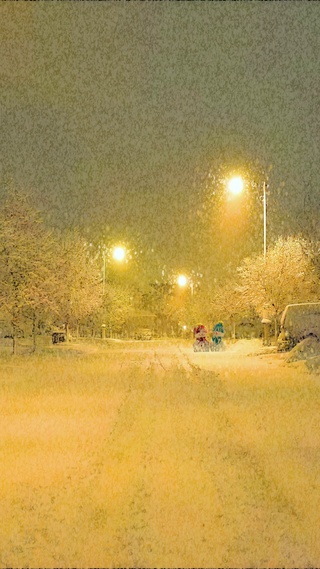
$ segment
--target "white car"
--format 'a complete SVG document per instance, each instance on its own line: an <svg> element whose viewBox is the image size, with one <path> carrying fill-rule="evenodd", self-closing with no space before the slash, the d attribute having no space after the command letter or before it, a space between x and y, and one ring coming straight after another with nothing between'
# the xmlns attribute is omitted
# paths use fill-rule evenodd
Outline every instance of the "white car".
<svg viewBox="0 0 320 569"><path fill-rule="evenodd" d="M282 314L281 321L281 327L277 344L278 351L288 351L305 338L312 336L318 338L320 341L320 302L316 303L304 303L287 305Z"/></svg>

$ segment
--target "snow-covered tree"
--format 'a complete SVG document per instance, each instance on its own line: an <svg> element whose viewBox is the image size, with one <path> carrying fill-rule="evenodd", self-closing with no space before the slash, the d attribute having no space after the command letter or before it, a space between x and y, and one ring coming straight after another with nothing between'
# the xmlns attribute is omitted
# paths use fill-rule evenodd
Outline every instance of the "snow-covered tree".
<svg viewBox="0 0 320 569"><path fill-rule="evenodd" d="M135 297L134 290L128 286L128 287L114 283L106 283L106 290L101 308L99 313L100 317L100 324L105 323L108 328L117 332L121 331L127 321L129 316L134 313L135 307L135 302L134 304Z"/></svg>
<svg viewBox="0 0 320 569"><path fill-rule="evenodd" d="M53 238L46 229L37 211L33 209L27 195L15 189L11 189L8 193L0 217L0 304L2 312L6 315L12 329L13 345L13 353L16 353L16 340L17 330L24 327L26 317L32 319L32 324L35 348L35 340L37 323L41 313L49 311L53 306L54 275L53 268Z"/></svg>
<svg viewBox="0 0 320 569"><path fill-rule="evenodd" d="M316 298L318 282L313 266L305 250L305 244L299 239L291 237L285 239L280 237L274 246L269 249L265 258L261 255L245 259L238 270L240 287L244 300L248 306L252 306L261 317L266 310L275 320L275 334L277 334L277 322L279 316L287 304L312 301Z"/></svg>
<svg viewBox="0 0 320 569"><path fill-rule="evenodd" d="M59 239L58 248L56 252L56 274L58 281L58 285L55 294L56 314L57 320L65 325L67 336L71 325L77 325L78 321L92 313L100 307L102 299L102 288L100 268L97 263L87 251L86 244L77 232L73 232L65 234Z"/></svg>
<svg viewBox="0 0 320 569"><path fill-rule="evenodd" d="M243 295L238 282L234 279L230 279L222 286L216 285L212 292L211 301L211 309L215 319L223 319L230 323L232 328L232 337L235 338L236 334L236 323L249 311L249 307L245 297Z"/></svg>

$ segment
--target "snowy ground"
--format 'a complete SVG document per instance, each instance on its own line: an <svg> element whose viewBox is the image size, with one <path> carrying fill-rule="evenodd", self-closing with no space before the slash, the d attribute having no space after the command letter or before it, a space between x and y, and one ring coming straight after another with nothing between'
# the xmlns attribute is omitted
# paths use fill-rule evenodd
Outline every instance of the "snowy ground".
<svg viewBox="0 0 320 569"><path fill-rule="evenodd" d="M274 353L271 348L263 349L260 341L241 341L229 346L224 353L193 353L190 344L174 342L110 343L108 349L100 345L54 346L38 356L20 356L14 360L5 355L0 358L1 413L0 474L1 519L0 534L0 567L315 567L320 565L320 431L319 427L320 383L318 375L310 374L302 361L286 364L287 355Z"/></svg>

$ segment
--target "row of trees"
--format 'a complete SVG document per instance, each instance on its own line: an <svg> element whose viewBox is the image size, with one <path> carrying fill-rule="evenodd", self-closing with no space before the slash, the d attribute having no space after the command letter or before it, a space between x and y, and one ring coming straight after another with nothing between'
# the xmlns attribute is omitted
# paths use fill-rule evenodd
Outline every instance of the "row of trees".
<svg viewBox="0 0 320 569"><path fill-rule="evenodd" d="M102 287L102 260L101 251L93 250L77 232L56 234L48 229L36 210L31 206L28 197L16 190L10 190L0 212L0 316L3 326L9 326L15 353L17 337L21 331L32 333L34 350L38 334L63 325L67 332L81 328L83 333L93 335L101 332L102 323L115 330L129 333L138 326L149 326L159 334L180 334L184 325L189 331L198 320L209 323L222 318L235 336L237 325L249 318L260 319L266 315L273 319L276 334L280 314L288 303L319 300L320 268L319 244L302 238L280 238L268 251L266 256L256 255L243 260L232 278L214 282L212 286L206 288L204 283L199 284L192 295L190 289L180 289L162 273L162 278L150 281L146 270L131 263L136 278L129 280L127 271L122 271L122 279L113 277L109 268L106 286Z"/></svg>
<svg viewBox="0 0 320 569"><path fill-rule="evenodd" d="M10 324L13 341L13 352L16 352L16 339L20 331L30 323L34 340L34 349L38 332L50 323L65 326L67 333L71 323L87 315L98 307L101 301L100 271L97 265L86 252L85 245L78 233L55 235L46 228L38 213L31 207L27 196L11 189L2 208L0 219L0 305L2 321L5 325Z"/></svg>
<svg viewBox="0 0 320 569"><path fill-rule="evenodd" d="M70 330L87 335L100 334L102 323L115 332L131 334L137 326L156 328L157 333L178 334L179 323L187 308L184 293L178 295L173 283L149 282L148 273L131 257L130 266L116 272L108 265L105 287L102 282L105 251L100 247L95 247L82 238L76 231L60 233L49 230L41 217L31 204L29 197L16 189L11 189L7 194L0 213L0 335L11 335L13 343L13 353L17 352L17 336L32 334L34 350L38 335L63 326L68 336Z"/></svg>

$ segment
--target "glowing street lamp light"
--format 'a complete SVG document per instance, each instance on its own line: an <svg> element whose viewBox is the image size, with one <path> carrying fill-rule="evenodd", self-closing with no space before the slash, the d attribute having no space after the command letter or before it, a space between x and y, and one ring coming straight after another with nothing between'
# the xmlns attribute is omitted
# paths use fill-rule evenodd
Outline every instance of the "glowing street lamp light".
<svg viewBox="0 0 320 569"><path fill-rule="evenodd" d="M117 262L121 262L125 259L126 253L125 249L123 247L119 246L118 246L114 248L112 254L113 259L117 261Z"/></svg>
<svg viewBox="0 0 320 569"><path fill-rule="evenodd" d="M188 280L186 276L181 274L181 275L178 276L177 280L177 284L181 287L185 287L187 284Z"/></svg>
<svg viewBox="0 0 320 569"><path fill-rule="evenodd" d="M244 184L243 180L240 176L236 176L229 180L228 185L228 189L230 193L236 196L242 193L242 192L244 188Z"/></svg>
<svg viewBox="0 0 320 569"><path fill-rule="evenodd" d="M189 283L191 291L191 295L193 295L193 284L192 280L187 278L185 275L181 274L177 277L177 282L178 286L183 287L187 286L188 282Z"/></svg>

